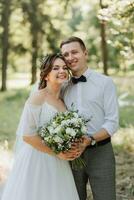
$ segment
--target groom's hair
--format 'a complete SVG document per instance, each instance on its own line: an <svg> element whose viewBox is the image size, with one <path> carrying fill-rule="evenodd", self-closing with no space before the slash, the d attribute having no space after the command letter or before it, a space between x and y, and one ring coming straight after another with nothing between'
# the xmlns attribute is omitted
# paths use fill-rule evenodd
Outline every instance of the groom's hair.
<svg viewBox="0 0 134 200"><path fill-rule="evenodd" d="M67 38L61 42L60 47L61 49L63 45L68 44L74 42L78 42L80 45L83 51L87 50L86 49L86 47L83 41L83 40L78 37L73 36L68 38Z"/></svg>

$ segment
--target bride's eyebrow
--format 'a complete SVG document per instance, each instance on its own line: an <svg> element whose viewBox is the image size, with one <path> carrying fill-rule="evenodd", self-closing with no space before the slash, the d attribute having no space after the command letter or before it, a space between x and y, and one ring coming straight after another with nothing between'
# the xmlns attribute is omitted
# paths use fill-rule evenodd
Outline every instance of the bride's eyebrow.
<svg viewBox="0 0 134 200"><path fill-rule="evenodd" d="M67 65L66 64L62 66L56 65L52 66L54 67L66 67Z"/></svg>
<svg viewBox="0 0 134 200"><path fill-rule="evenodd" d="M53 68L56 67L61 67L58 65L54 65Z"/></svg>

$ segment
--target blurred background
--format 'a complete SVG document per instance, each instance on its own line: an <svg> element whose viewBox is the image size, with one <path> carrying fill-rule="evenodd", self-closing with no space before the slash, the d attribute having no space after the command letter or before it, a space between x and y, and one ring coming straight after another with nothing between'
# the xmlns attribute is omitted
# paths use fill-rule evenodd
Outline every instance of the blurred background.
<svg viewBox="0 0 134 200"><path fill-rule="evenodd" d="M117 169L117 200L134 200L134 138L134 0L63 0L0 0L0 70L1 74L0 79L0 193L12 164L13 148L15 141L15 134L20 115L26 99L39 76L40 59L45 55L52 52L59 52L59 46L61 41L65 38L71 36L77 36L84 40L89 53L89 67L112 77L117 87L120 112L120 127L118 132L114 135L112 140L116 157ZM89 188L89 199L92 199Z"/></svg>

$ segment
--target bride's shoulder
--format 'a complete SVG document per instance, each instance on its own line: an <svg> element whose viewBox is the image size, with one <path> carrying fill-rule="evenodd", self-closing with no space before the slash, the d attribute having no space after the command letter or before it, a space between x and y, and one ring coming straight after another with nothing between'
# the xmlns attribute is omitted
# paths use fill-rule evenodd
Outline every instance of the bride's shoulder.
<svg viewBox="0 0 134 200"><path fill-rule="evenodd" d="M35 92L34 93L34 94L29 97L27 101L27 103L32 105L39 106L40 106L44 103L45 99L45 91L46 90L42 89L40 90L39 90Z"/></svg>

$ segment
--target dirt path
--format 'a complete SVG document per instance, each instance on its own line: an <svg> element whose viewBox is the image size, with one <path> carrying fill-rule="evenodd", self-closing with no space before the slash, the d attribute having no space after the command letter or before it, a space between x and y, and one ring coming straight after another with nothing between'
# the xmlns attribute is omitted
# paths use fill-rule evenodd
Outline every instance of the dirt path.
<svg viewBox="0 0 134 200"><path fill-rule="evenodd" d="M1 200L2 193L5 183L6 180L10 170L12 166L12 164L13 158L12 153L7 150L5 150L2 148L0 148L0 200Z"/></svg>
<svg viewBox="0 0 134 200"><path fill-rule="evenodd" d="M1 198L4 186L3 184L0 184L0 200L1 200Z"/></svg>
<svg viewBox="0 0 134 200"><path fill-rule="evenodd" d="M132 153L125 151L121 151L117 150L119 151L115 151L116 160L117 176L117 200L134 200L134 152ZM7 177L7 175L10 170L12 163L12 158L11 153L6 152L8 151L5 151L1 152L0 151L0 155L2 155L0 158L0 200L1 200L1 197L4 186L5 181ZM89 188L88 190L88 200L92 200L92 196ZM3 153L3 155L1 154Z"/></svg>

